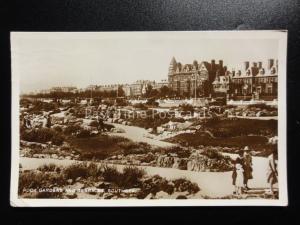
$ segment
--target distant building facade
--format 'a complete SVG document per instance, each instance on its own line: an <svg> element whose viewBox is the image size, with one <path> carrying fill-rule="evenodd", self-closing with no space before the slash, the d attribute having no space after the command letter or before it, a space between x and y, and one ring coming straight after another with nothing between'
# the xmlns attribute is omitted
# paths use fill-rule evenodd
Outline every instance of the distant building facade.
<svg viewBox="0 0 300 225"><path fill-rule="evenodd" d="M250 65L249 61L244 62L242 70L235 70L229 71L226 66L223 65L223 60L219 60L217 64L214 59L209 63L205 61L198 63L195 59L193 64L187 64L183 65L173 57L169 66L168 77L169 88L174 92L181 96L194 97L196 92L196 97L205 96L229 96L233 98L238 97L243 97L247 96L253 99L258 99L265 98L271 100L277 98L278 86L278 60L272 59L268 59L267 65L265 65L261 62L254 62Z"/></svg>
<svg viewBox="0 0 300 225"><path fill-rule="evenodd" d="M251 67L249 61L244 62L243 70L232 71L231 76L231 93L235 96L247 96L254 95L254 98L258 99L263 97L267 97L271 99L277 98L278 90L278 60L268 59L268 62L266 66L263 66L262 62L252 62Z"/></svg>
<svg viewBox="0 0 300 225"><path fill-rule="evenodd" d="M66 93L70 92L75 93L77 92L77 88L72 86L68 87L53 87L50 89L50 93L58 92L62 92Z"/></svg>
<svg viewBox="0 0 300 225"><path fill-rule="evenodd" d="M223 61L221 60L217 63L212 59L210 63L205 61L199 62L198 63L195 59L192 64L187 64L183 65L179 62L173 57L170 63L168 75L169 87L172 91L182 96L194 96L195 92L197 96L209 96L213 92L213 88L212 83L217 75L220 76L224 76L227 68L223 66Z"/></svg>

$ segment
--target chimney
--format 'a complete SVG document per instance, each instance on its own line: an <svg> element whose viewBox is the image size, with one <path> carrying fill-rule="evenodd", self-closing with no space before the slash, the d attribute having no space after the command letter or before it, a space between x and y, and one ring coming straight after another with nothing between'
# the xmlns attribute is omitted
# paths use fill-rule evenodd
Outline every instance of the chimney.
<svg viewBox="0 0 300 225"><path fill-rule="evenodd" d="M253 62L252 65L255 69L257 67L257 63L255 62Z"/></svg>
<svg viewBox="0 0 300 225"><path fill-rule="evenodd" d="M219 65L222 69L223 67L223 60L219 60Z"/></svg>
<svg viewBox="0 0 300 225"><path fill-rule="evenodd" d="M211 61L211 70L215 70L215 60L213 58Z"/></svg>
<svg viewBox="0 0 300 225"><path fill-rule="evenodd" d="M258 62L258 68L261 69L262 67L262 62L260 62L262 61Z"/></svg>
<svg viewBox="0 0 300 225"><path fill-rule="evenodd" d="M268 59L268 69L271 69L273 67L274 63L274 59Z"/></svg>
<svg viewBox="0 0 300 225"><path fill-rule="evenodd" d="M244 70L247 70L249 67L249 61L245 61L244 64Z"/></svg>

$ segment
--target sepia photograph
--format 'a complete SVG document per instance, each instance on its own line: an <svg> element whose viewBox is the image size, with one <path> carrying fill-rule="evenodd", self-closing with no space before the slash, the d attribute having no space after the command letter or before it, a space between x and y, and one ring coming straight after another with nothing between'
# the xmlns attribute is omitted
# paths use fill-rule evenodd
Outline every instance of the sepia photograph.
<svg viewBox="0 0 300 225"><path fill-rule="evenodd" d="M229 206L247 206L253 205L284 206L288 205L287 192L286 151L286 73L287 31L188 31L132 32L11 32L12 105L12 121L11 206L17 206Z"/></svg>

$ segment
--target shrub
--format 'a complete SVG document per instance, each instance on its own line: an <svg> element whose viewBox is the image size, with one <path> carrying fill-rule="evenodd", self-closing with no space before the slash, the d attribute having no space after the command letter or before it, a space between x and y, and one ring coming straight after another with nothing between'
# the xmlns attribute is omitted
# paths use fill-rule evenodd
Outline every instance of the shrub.
<svg viewBox="0 0 300 225"><path fill-rule="evenodd" d="M93 127L98 127L99 125L98 121L92 120L94 121L91 121L89 125Z"/></svg>
<svg viewBox="0 0 300 225"><path fill-rule="evenodd" d="M103 169L102 174L104 181L116 183L118 182L121 175L121 174L117 169L116 167L108 166L104 166Z"/></svg>
<svg viewBox="0 0 300 225"><path fill-rule="evenodd" d="M51 143L55 145L60 146L62 145L64 141L64 137L60 134L56 133L51 139Z"/></svg>
<svg viewBox="0 0 300 225"><path fill-rule="evenodd" d="M65 168L63 172L66 179L72 179L74 180L79 177L86 178L87 178L89 174L87 169L88 167L86 163L80 163L76 164L73 164Z"/></svg>
<svg viewBox="0 0 300 225"><path fill-rule="evenodd" d="M122 142L118 143L118 145L122 150L123 148L123 153L124 155L135 154L145 154L151 150L151 146L148 144L143 142L135 143L137 142L125 141L127 142Z"/></svg>
<svg viewBox="0 0 300 225"><path fill-rule="evenodd" d="M86 130L83 130L79 131L79 132L76 136L76 137L81 138L86 138L91 137L91 135L90 131Z"/></svg>
<svg viewBox="0 0 300 225"><path fill-rule="evenodd" d="M216 150L214 149L206 149L202 151L201 154L206 156L211 159L221 159L225 158L223 155Z"/></svg>
<svg viewBox="0 0 300 225"><path fill-rule="evenodd" d="M26 141L33 142L45 143L51 140L56 132L51 129L47 128L39 128L41 129L26 130L21 133L21 139Z"/></svg>
<svg viewBox="0 0 300 225"><path fill-rule="evenodd" d="M38 192L35 197L35 198L44 199L58 199L62 198L63 193L61 192L44 191L43 191L42 192Z"/></svg>
<svg viewBox="0 0 300 225"><path fill-rule="evenodd" d="M123 172L120 177L119 181L117 182L118 186L122 187L123 188L129 188L138 187L140 184L140 179L145 175L145 171L136 167L125 167L123 170Z"/></svg>
<svg viewBox="0 0 300 225"><path fill-rule="evenodd" d="M57 167L54 163L49 163L51 164L45 164L41 166L40 166L36 169L42 172L55 172Z"/></svg>
<svg viewBox="0 0 300 225"><path fill-rule="evenodd" d="M76 134L78 132L82 130L82 128L78 125L73 125L66 127L64 131L65 134L70 135Z"/></svg>
<svg viewBox="0 0 300 225"><path fill-rule="evenodd" d="M200 190L199 186L195 183L193 183L190 181L183 178L181 178L173 180L175 190L181 192L189 191L189 194L194 194L200 191Z"/></svg>
<svg viewBox="0 0 300 225"><path fill-rule="evenodd" d="M97 178L102 175L102 167L97 165L98 164L93 163L89 163L88 167L87 165L88 176L96 179Z"/></svg>
<svg viewBox="0 0 300 225"><path fill-rule="evenodd" d="M109 157L111 155L108 152L104 151L95 151L91 152L84 152L80 154L80 159L83 160L103 160Z"/></svg>
<svg viewBox="0 0 300 225"><path fill-rule="evenodd" d="M141 103L136 103L138 104L134 104L133 107L136 108L144 110L147 110L148 108L145 104Z"/></svg>
<svg viewBox="0 0 300 225"><path fill-rule="evenodd" d="M63 175L57 173L41 172L31 171L27 171L29 172L21 172L19 178L18 192L21 194L23 193L24 189L30 189L49 188L51 184L52 185L63 185L66 183L66 179L64 179Z"/></svg>
<svg viewBox="0 0 300 225"><path fill-rule="evenodd" d="M63 131L62 127L58 126L54 126L53 128L56 132L61 133Z"/></svg>

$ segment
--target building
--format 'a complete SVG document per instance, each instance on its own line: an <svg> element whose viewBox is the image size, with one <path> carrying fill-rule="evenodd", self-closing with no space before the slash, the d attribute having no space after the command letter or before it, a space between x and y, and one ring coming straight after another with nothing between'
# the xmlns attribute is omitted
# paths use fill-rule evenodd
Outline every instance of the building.
<svg viewBox="0 0 300 225"><path fill-rule="evenodd" d="M144 95L146 93L147 89L150 85L153 87L156 85L155 81L145 80L137 80L137 81L131 84L127 84L123 86L123 89L125 93L126 97L138 97Z"/></svg>
<svg viewBox="0 0 300 225"><path fill-rule="evenodd" d="M223 66L223 60L219 60L218 64L213 59L210 63L205 61L199 62L198 63L195 59L192 64L187 64L183 65L179 62L173 57L170 63L169 68L168 76L169 88L175 93L180 96L191 97L196 96L197 97L204 96L208 96L213 93L213 89L212 82L215 80L216 76L224 76L227 68Z"/></svg>
<svg viewBox="0 0 300 225"><path fill-rule="evenodd" d="M226 71L224 76L219 76L218 74L215 78L215 79L212 84L213 86L213 92L215 96L219 96L219 95L223 96L227 94L228 93L230 93L231 89L231 73L228 71Z"/></svg>
<svg viewBox="0 0 300 225"><path fill-rule="evenodd" d="M169 82L168 84L168 80L162 80L158 82L154 82L153 85L153 89L160 90L163 86L167 86L168 88Z"/></svg>
<svg viewBox="0 0 300 225"><path fill-rule="evenodd" d="M77 88L73 86L68 86L70 87L66 86L68 87L53 87L50 89L50 93L59 92L69 93L70 92L75 93L77 90Z"/></svg>
<svg viewBox="0 0 300 225"><path fill-rule="evenodd" d="M263 66L262 62L252 62L251 67L249 61L244 62L243 70L232 71L231 78L231 91L232 95L236 98L240 97L251 96L252 99L261 99L272 100L277 98L278 76L278 60L269 59L266 67Z"/></svg>
<svg viewBox="0 0 300 225"><path fill-rule="evenodd" d="M101 85L96 87L95 91L104 92L106 92L117 91L120 85L116 84L111 84L113 85Z"/></svg>

